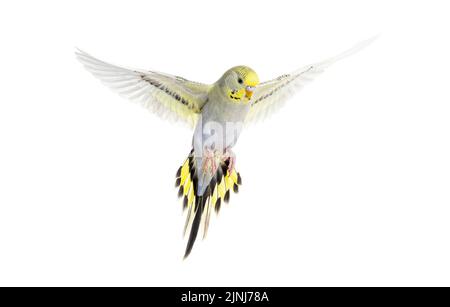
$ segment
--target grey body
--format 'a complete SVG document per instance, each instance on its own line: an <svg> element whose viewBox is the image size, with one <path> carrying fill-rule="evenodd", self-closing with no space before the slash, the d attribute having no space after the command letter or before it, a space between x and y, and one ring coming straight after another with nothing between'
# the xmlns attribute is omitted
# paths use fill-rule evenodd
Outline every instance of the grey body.
<svg viewBox="0 0 450 307"><path fill-rule="evenodd" d="M250 103L237 103L223 97L224 93L220 89L220 79L217 84L212 88L208 96L208 101L204 106L200 117L195 129L193 137L193 143L197 173L199 178L198 183L197 195L202 196L212 178L213 174L203 171L203 167L205 155L205 149L214 150L217 155L217 166L226 150L231 150L236 143L241 133L245 118L251 106Z"/></svg>

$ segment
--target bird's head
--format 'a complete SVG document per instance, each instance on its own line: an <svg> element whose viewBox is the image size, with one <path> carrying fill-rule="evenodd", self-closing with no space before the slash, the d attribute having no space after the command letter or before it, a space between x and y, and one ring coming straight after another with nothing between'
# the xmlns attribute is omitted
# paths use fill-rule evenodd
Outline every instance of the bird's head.
<svg viewBox="0 0 450 307"><path fill-rule="evenodd" d="M259 78L255 71L248 67L244 66L237 66L228 70L222 77L219 81L221 90L222 90L224 95L231 101L234 103L249 103L255 88L259 83Z"/></svg>

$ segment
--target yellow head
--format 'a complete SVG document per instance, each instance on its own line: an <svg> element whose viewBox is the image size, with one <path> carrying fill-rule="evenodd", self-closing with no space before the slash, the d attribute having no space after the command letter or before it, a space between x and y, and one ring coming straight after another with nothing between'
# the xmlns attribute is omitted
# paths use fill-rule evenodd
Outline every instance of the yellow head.
<svg viewBox="0 0 450 307"><path fill-rule="evenodd" d="M224 93L232 102L237 103L249 103L255 88L259 83L259 79L255 71L248 67L244 66L237 66L228 70L222 77L219 82Z"/></svg>

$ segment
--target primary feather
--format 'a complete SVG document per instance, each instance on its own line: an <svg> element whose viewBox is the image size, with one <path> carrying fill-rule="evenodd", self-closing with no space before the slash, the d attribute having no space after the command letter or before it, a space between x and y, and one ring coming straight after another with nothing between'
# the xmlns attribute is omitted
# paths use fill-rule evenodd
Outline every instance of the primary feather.
<svg viewBox="0 0 450 307"><path fill-rule="evenodd" d="M304 87L307 83L312 81L328 67L338 61L359 51L367 46L374 41L377 37L373 37L373 38L363 41L356 45L352 48L338 55L321 62L305 66L291 73L282 75L274 79L263 82L256 88L252 102L252 107L247 116L246 123L258 121L266 118L282 107L287 100L294 94Z"/></svg>
<svg viewBox="0 0 450 307"><path fill-rule="evenodd" d="M210 86L201 83L193 82L177 76L152 71L136 70L120 67L101 61L78 49L76 55L85 68L110 88L125 97L129 99L140 103L154 113L161 117L176 120L181 120L187 123L191 126L195 125L202 107L205 104Z"/></svg>

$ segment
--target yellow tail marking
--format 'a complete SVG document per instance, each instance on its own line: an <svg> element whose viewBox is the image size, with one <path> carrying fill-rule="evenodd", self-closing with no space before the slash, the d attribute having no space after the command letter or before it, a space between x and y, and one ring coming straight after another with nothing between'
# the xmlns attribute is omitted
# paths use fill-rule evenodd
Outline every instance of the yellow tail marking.
<svg viewBox="0 0 450 307"><path fill-rule="evenodd" d="M231 176L232 181L236 184L237 184L238 178L237 174L235 170L233 170L233 173L232 171L230 178Z"/></svg>
<svg viewBox="0 0 450 307"><path fill-rule="evenodd" d="M217 182L215 186L214 185L214 190L212 194L211 199L212 207L215 207L216 202L217 202L218 187Z"/></svg>
<svg viewBox="0 0 450 307"><path fill-rule="evenodd" d="M226 182L226 191L230 190L233 186L234 185L233 181L228 172L227 171Z"/></svg>
<svg viewBox="0 0 450 307"><path fill-rule="evenodd" d="M218 186L218 190L220 197L220 198L224 198L225 192L226 192L225 183L225 176L223 176L221 181L219 185Z"/></svg>
<svg viewBox="0 0 450 307"><path fill-rule="evenodd" d="M194 190L193 186L190 190L188 198L188 208L192 207L191 206L194 201L195 197L194 192Z"/></svg>
<svg viewBox="0 0 450 307"><path fill-rule="evenodd" d="M181 172L181 184L184 185L184 183L188 176L190 172L189 171L189 159L186 159L186 160L182 167Z"/></svg>
<svg viewBox="0 0 450 307"><path fill-rule="evenodd" d="M187 195L192 182L190 178L190 176L188 176L186 182L187 183L183 185L183 194L186 196Z"/></svg>

